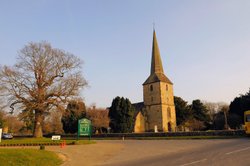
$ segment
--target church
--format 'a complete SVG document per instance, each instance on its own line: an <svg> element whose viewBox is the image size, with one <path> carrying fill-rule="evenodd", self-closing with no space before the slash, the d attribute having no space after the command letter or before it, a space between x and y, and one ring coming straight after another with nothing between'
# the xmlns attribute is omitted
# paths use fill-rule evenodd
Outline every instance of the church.
<svg viewBox="0 0 250 166"><path fill-rule="evenodd" d="M153 33L152 54L150 75L143 84L143 102L133 104L136 110L135 117L135 122L134 131L135 133L146 132L168 132L175 131L176 127L176 114L174 102L173 84L170 80L164 73L163 67L162 63L155 30L154 29Z"/></svg>

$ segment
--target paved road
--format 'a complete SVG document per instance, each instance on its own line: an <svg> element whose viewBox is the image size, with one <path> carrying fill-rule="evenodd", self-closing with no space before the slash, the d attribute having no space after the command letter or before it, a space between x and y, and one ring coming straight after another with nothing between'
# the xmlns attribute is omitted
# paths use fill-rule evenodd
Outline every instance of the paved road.
<svg viewBox="0 0 250 166"><path fill-rule="evenodd" d="M196 140L137 140L99 141L95 144L90 145L68 146L64 148L55 147L47 148L60 153L66 156L64 166L103 166L225 166L250 166L250 141L249 137L244 139L240 139Z"/></svg>
<svg viewBox="0 0 250 166"><path fill-rule="evenodd" d="M231 139L229 140L177 140L155 141L124 141L125 149L102 165L105 166L196 166L225 166L250 166L250 139Z"/></svg>

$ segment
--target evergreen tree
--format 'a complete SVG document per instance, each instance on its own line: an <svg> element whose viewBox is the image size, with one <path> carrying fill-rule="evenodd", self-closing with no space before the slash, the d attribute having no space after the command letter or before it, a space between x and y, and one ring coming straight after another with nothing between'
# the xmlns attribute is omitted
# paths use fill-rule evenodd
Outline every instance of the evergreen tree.
<svg viewBox="0 0 250 166"><path fill-rule="evenodd" d="M191 111L190 106L189 106L187 101L184 100L180 97L178 97L174 96L174 101L176 113L176 117L177 125L180 125L186 122L192 115L191 116Z"/></svg>
<svg viewBox="0 0 250 166"><path fill-rule="evenodd" d="M216 114L215 115L214 121L213 124L213 129L218 130L223 130L225 125L225 116L223 112L221 111Z"/></svg>
<svg viewBox="0 0 250 166"><path fill-rule="evenodd" d="M61 121L63 125L63 129L65 133L75 133L77 132L78 124L78 120L83 118L86 117L86 108L84 102L80 101L78 101L72 100L74 101L70 101L65 111L62 116Z"/></svg>
<svg viewBox="0 0 250 166"><path fill-rule="evenodd" d="M128 100L130 99L117 97L114 100L113 98L112 104L109 111L110 125L111 129L116 133L128 133L133 131L134 127L134 116L135 110L130 101Z"/></svg>
<svg viewBox="0 0 250 166"><path fill-rule="evenodd" d="M239 125L243 124L244 120L244 112L248 110L250 110L250 88L249 90L246 94L239 96L241 97L237 97L230 103L229 110L229 115L231 115L237 119L241 118L240 119L240 122L239 120L235 120L233 125L231 126L241 126Z"/></svg>
<svg viewBox="0 0 250 166"><path fill-rule="evenodd" d="M198 100L193 100L192 104L191 105L191 109L193 117L194 118L199 121L203 122L206 127L209 127L210 118L208 114L208 110L205 106L201 101L197 99Z"/></svg>

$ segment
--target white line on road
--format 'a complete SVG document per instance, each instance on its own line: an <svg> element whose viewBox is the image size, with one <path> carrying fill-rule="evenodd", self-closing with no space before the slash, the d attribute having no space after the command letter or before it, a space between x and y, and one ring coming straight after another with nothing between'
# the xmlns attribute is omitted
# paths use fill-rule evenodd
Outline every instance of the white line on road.
<svg viewBox="0 0 250 166"><path fill-rule="evenodd" d="M194 164L205 161L208 159L203 159L201 160L196 161L189 163L187 163L179 166L185 166Z"/></svg>
<svg viewBox="0 0 250 166"><path fill-rule="evenodd" d="M246 147L248 148L245 148L233 151L226 153L226 155L227 155L239 152L244 151L250 149L250 147Z"/></svg>

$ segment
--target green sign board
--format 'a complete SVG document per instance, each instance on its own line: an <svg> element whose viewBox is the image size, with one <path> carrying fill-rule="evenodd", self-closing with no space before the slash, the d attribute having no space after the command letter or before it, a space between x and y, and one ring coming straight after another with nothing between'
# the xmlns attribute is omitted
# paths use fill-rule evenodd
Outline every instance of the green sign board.
<svg viewBox="0 0 250 166"><path fill-rule="evenodd" d="M91 122L91 121L85 118L78 120L78 136L91 136L92 131Z"/></svg>

